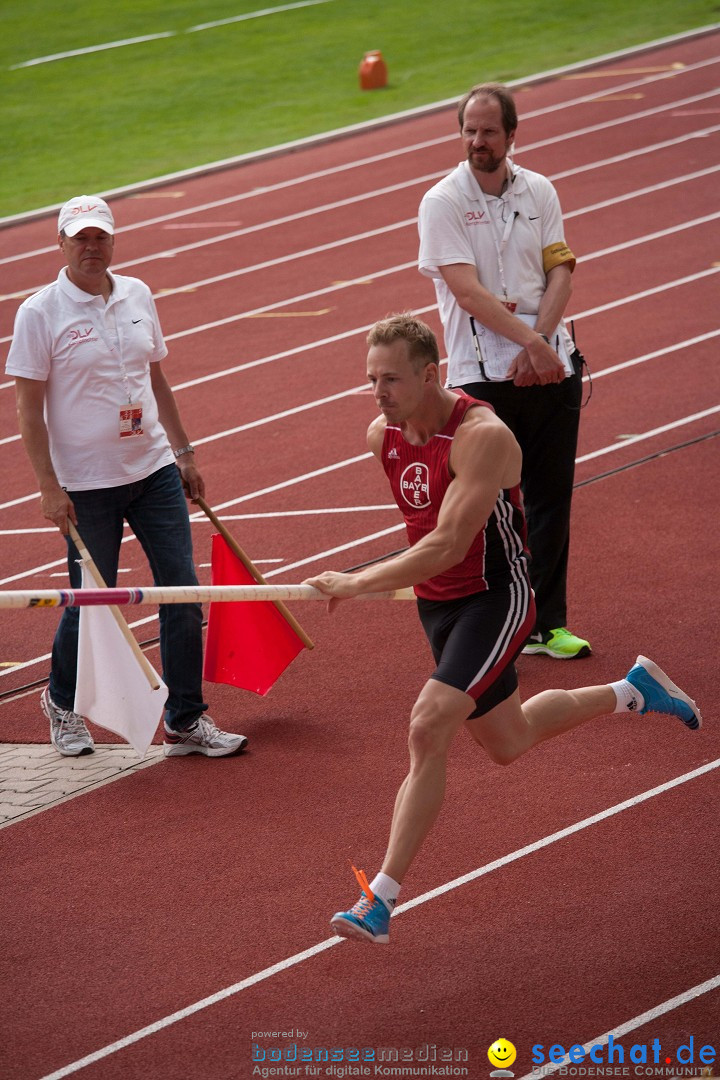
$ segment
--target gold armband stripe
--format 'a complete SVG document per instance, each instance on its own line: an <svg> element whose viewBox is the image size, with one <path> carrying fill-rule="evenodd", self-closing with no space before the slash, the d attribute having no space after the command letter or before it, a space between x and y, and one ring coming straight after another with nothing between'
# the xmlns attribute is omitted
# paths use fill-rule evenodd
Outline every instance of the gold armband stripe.
<svg viewBox="0 0 720 1080"><path fill-rule="evenodd" d="M574 270L576 264L576 260L574 255L564 240L555 243L543 249L543 266L546 274L554 267L561 264L566 263L570 264L570 271Z"/></svg>

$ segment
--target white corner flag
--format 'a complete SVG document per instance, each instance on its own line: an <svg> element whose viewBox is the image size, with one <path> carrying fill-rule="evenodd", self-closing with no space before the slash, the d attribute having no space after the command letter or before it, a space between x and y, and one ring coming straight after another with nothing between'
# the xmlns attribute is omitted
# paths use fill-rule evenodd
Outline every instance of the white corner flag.
<svg viewBox="0 0 720 1080"><path fill-rule="evenodd" d="M84 606L80 608L77 680L74 710L94 723L119 735L132 746L141 758L147 752L159 724L168 693L167 687L155 673L156 688L152 688L146 674L108 606ZM82 568L82 588L100 588L91 570L84 562Z"/></svg>

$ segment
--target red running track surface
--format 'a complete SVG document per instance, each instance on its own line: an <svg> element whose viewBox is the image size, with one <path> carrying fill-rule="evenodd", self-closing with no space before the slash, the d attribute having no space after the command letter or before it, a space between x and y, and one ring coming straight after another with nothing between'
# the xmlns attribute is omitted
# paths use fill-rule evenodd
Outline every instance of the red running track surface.
<svg viewBox="0 0 720 1080"><path fill-rule="evenodd" d="M631 1045L659 1041L672 1073L680 1044L720 1046L718 906L717 564L717 277L720 34L708 34L520 90L519 162L554 177L567 219L567 238L579 258L570 313L593 373L593 394L582 420L574 509L570 625L593 641L593 657L570 665L524 657L518 665L524 697L555 684L575 686L619 678L640 651L655 658L698 699L707 721L699 736L664 718L607 718L539 748L506 771L490 764L464 736L453 747L444 813L407 879L389 948L363 948L329 936L328 916L356 898L349 860L373 874L383 853L394 794L405 772L407 713L431 665L412 604L346 605L330 618L319 604L293 606L317 647L302 654L264 700L225 686L206 688L220 725L249 734L251 750L238 760L171 760L2 829L3 1024L0 1076L12 1080L46 1076L246 1078L255 1075L251 1044L289 1053L299 1028L313 1050L348 1048L452 1048L470 1078L488 1075L487 1047L501 1035L516 1044L515 1076L530 1074L534 1044L589 1044L625 1025L626 1066ZM423 192L460 158L451 109L113 201L118 229L115 267L150 282L171 351L166 366L206 478L209 499L271 582L294 582L322 568L346 569L404 546L404 535L363 437L374 406L363 388L364 329L387 311L414 308L439 330L432 288L416 271L416 207ZM54 588L64 581L62 545L40 516L35 484L17 437L11 385L0 383L0 442L6 484L0 510L0 587ZM0 675L0 739L46 742L38 704L56 612L3 615L2 658L22 664ZM2 338L5 351L19 299L58 273L52 219L0 231ZM124 546L121 585L149 583L134 540ZM193 526L201 578L207 581L211 525L200 519ZM141 641L157 634L153 615L136 628Z"/></svg>

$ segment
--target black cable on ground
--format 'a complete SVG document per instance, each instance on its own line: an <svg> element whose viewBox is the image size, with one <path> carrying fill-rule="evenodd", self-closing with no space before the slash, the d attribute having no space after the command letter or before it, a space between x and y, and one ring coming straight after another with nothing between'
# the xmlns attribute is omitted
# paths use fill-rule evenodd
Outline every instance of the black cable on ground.
<svg viewBox="0 0 720 1080"><path fill-rule="evenodd" d="M657 451L642 458L607 471L574 484L574 489L586 486L593 483L616 475L620 473L660 458L666 455L692 446L720 435L720 428L716 430L689 440L680 444Z"/></svg>

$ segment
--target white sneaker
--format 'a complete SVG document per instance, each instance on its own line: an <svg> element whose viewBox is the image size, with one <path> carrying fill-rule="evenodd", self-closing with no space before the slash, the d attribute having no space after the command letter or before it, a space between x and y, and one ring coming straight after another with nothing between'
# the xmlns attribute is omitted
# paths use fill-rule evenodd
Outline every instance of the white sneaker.
<svg viewBox="0 0 720 1080"><path fill-rule="evenodd" d="M246 747L248 741L245 736L232 734L219 730L212 719L207 714L200 716L195 726L187 731L175 731L164 724L164 737L163 750L164 756L180 756L196 753L211 757L226 756L240 752Z"/></svg>
<svg viewBox="0 0 720 1080"><path fill-rule="evenodd" d="M41 708L50 721L50 733L51 741L62 756L78 756L94 752L94 742L82 716L70 710L60 708L51 699L48 687L41 694Z"/></svg>

